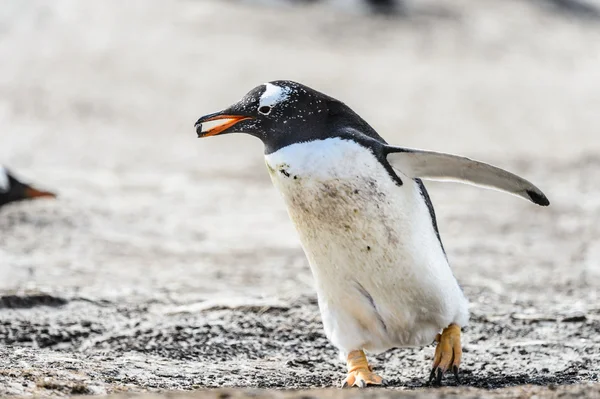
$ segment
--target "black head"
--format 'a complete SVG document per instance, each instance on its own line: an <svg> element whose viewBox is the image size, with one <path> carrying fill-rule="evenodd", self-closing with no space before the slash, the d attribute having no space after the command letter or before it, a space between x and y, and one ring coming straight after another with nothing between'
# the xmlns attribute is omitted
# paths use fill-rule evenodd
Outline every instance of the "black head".
<svg viewBox="0 0 600 399"><path fill-rule="evenodd" d="M44 197L48 197L52 198L57 197L53 193L36 189L20 181L16 178L4 167L0 166L0 206L7 204L8 203L28 199Z"/></svg>
<svg viewBox="0 0 600 399"><path fill-rule="evenodd" d="M263 141L267 154L294 143L339 136L359 134L378 141L384 142L372 128L346 105L335 99L301 84L284 80L270 82L256 87L249 92L238 102L222 111L201 117L195 125L198 138L236 132L246 133L257 137Z"/></svg>

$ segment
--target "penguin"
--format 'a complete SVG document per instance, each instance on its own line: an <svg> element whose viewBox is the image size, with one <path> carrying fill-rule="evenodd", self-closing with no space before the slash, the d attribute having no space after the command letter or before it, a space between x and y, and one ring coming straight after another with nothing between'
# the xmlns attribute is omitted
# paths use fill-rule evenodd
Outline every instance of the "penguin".
<svg viewBox="0 0 600 399"><path fill-rule="evenodd" d="M434 208L422 179L458 181L507 192L542 206L549 206L549 201L542 191L525 179L491 165L455 155L389 145L370 125L343 102L296 82L280 80L257 86L236 103L221 111L201 117L194 126L198 137L208 137L236 132L249 134L263 141L266 165L272 181L284 199L289 216L297 231L314 279L325 334L347 363L347 373L341 387L385 385L385 380L371 369L365 353L379 353L396 347L423 346L437 341L429 382L440 385L444 374L451 369L458 381L462 354L461 331L469 321L468 302L451 269L438 230Z"/></svg>
<svg viewBox="0 0 600 399"><path fill-rule="evenodd" d="M26 199L43 198L55 198L56 196L54 193L40 190L20 181L4 166L0 165L0 207L9 203Z"/></svg>

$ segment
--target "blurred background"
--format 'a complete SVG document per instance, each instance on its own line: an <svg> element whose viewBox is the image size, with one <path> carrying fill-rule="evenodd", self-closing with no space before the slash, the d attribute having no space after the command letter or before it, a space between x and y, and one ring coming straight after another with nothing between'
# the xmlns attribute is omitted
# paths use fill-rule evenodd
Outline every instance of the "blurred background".
<svg viewBox="0 0 600 399"><path fill-rule="evenodd" d="M460 154L497 165L530 179L548 195L552 207L543 209L504 194L453 184L428 184L450 261L472 304L471 357L464 366L500 378L503 362L513 362L514 340L546 343L525 347L524 363L511 369L529 374L513 384L599 381L591 366L598 360L600 317L600 211L600 2L593 0L486 0L338 1L106 0L101 2L4 0L0 4L0 161L26 180L58 193L58 199L11 204L0 209L0 330L0 365L16 374L0 374L0 393L23 394L51 388L41 380L61 381L54 390L67 394L81 383L89 394L133 390L222 386L330 387L341 375L341 367L321 333L310 271L284 207L265 172L262 144L249 136L233 135L198 141L193 126L198 117L233 103L256 85L279 79L296 80L345 102L366 120L391 144ZM314 381L297 377L314 374L314 366L288 365L296 355L275 332L241 326L240 319L256 319L254 304L260 309L281 309L267 317L276 326L308 319L322 349L313 349L312 357L325 352L321 374ZM398 384L425 376L430 348L379 358L397 365L416 358L412 371L397 366L390 379ZM235 335L199 341L198 325L209 330L217 323L228 331L263 331L265 343L240 356ZM279 374L268 383L249 371L258 364ZM218 379L232 363L244 378ZM491 355L484 336L506 350ZM76 377L59 357L71 359L82 378ZM557 322L575 317L572 331ZM467 375L467 384L483 387L485 383ZM27 377L23 363L38 370ZM197 349L214 343L213 352ZM133 363L138 373L123 372Z"/></svg>

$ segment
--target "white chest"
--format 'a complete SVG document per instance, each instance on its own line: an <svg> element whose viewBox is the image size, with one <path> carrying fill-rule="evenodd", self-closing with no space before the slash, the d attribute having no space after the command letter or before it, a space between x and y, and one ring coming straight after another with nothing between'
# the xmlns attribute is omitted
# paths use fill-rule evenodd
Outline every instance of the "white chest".
<svg viewBox="0 0 600 399"><path fill-rule="evenodd" d="M336 347L353 349L357 345L366 348L379 349L402 345L421 343L432 339L438 329L443 327L465 308L464 298L453 276L434 230L428 209L415 182L399 173L404 184L398 185L370 150L350 140L332 138L287 146L265 157L273 183L280 191L286 203L290 217L296 227L316 281L322 315L326 332Z"/></svg>
<svg viewBox="0 0 600 399"><path fill-rule="evenodd" d="M365 250L374 250L377 246L394 245L406 239L404 235L412 230L411 226L418 217L414 212L419 210L422 200L412 180L406 179L404 186L398 186L370 150L352 141L334 138L291 145L265 157L273 183L284 197L291 218L299 232L306 250L310 251L327 244L323 241L317 245L314 240L327 241L331 243L364 243Z"/></svg>

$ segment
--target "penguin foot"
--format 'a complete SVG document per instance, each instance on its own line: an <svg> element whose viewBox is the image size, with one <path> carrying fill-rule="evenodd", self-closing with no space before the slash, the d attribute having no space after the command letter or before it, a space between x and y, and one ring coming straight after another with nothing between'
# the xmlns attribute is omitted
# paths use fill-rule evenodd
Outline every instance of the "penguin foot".
<svg viewBox="0 0 600 399"><path fill-rule="evenodd" d="M438 343L435 351L435 355L432 369L429 378L429 384L433 381L435 385L441 386L443 374L451 368L457 381L460 385L459 370L462 355L461 336L461 330L459 326L455 324L452 324L444 329L441 334L437 335L436 340Z"/></svg>
<svg viewBox="0 0 600 399"><path fill-rule="evenodd" d="M372 372L372 369L369 365L363 350L356 350L349 353L347 359L348 374L342 384L342 388L347 388L356 386L360 388L364 388L369 385L387 385L384 379L378 375Z"/></svg>

